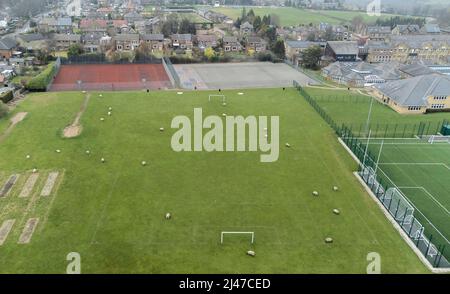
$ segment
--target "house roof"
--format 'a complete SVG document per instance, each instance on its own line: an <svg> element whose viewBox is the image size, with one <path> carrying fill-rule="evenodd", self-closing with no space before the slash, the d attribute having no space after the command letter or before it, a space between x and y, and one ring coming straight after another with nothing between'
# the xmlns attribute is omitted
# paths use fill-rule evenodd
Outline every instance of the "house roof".
<svg viewBox="0 0 450 294"><path fill-rule="evenodd" d="M425 35L411 35L391 36L391 44L395 46L399 45L404 44L412 48L422 48L426 44L436 47L440 46L444 44L450 45L450 35L436 35L429 34Z"/></svg>
<svg viewBox="0 0 450 294"><path fill-rule="evenodd" d="M143 41L144 40L159 41L163 41L164 39L164 35L162 34L146 34L142 36Z"/></svg>
<svg viewBox="0 0 450 294"><path fill-rule="evenodd" d="M427 106L427 96L450 96L450 77L436 73L434 74L419 76L407 79L388 82L384 84L376 85L376 88L382 93L387 96L401 106Z"/></svg>
<svg viewBox="0 0 450 294"><path fill-rule="evenodd" d="M250 24L247 20L246 22L240 25L241 30L243 28L247 28L252 29L254 28L252 24Z"/></svg>
<svg viewBox="0 0 450 294"><path fill-rule="evenodd" d="M215 35L197 35L196 37L197 41L206 42L212 42L217 41L217 36Z"/></svg>
<svg viewBox="0 0 450 294"><path fill-rule="evenodd" d="M237 37L233 36L224 36L223 38L223 42L230 42L228 43L238 42Z"/></svg>
<svg viewBox="0 0 450 294"><path fill-rule="evenodd" d="M441 32L440 28L438 24L425 24L423 28L422 29L423 32L428 33L439 33Z"/></svg>
<svg viewBox="0 0 450 294"><path fill-rule="evenodd" d="M109 23L110 24L116 28L127 24L129 23L125 20L109 20L111 21L100 19L82 19L80 22L80 27L81 29L92 28L107 28Z"/></svg>
<svg viewBox="0 0 450 294"><path fill-rule="evenodd" d="M331 49L338 55L357 55L359 51L358 50L358 46L356 41L329 41L327 42Z"/></svg>
<svg viewBox="0 0 450 294"><path fill-rule="evenodd" d="M368 33L389 34L391 33L391 27L389 26L368 26L367 29Z"/></svg>
<svg viewBox="0 0 450 294"><path fill-rule="evenodd" d="M81 39L81 35L75 34L53 34L52 37L52 39L59 41L80 41Z"/></svg>
<svg viewBox="0 0 450 294"><path fill-rule="evenodd" d="M174 39L186 41L191 41L192 37L192 35L190 34L173 34L172 36L171 34L171 39Z"/></svg>
<svg viewBox="0 0 450 294"><path fill-rule="evenodd" d="M293 48L308 48L316 45L321 46L322 44L321 42L305 41L296 41L288 40L290 41L286 41L287 46Z"/></svg>
<svg viewBox="0 0 450 294"><path fill-rule="evenodd" d="M72 26L72 21L70 17L65 17L61 18L58 18L56 22L56 25L61 26Z"/></svg>
<svg viewBox="0 0 450 294"><path fill-rule="evenodd" d="M35 34L25 34L19 35L19 38L23 40L24 42L28 42L44 40L47 38L42 35L43 34L37 33Z"/></svg>
<svg viewBox="0 0 450 294"><path fill-rule="evenodd" d="M416 33L420 31L420 29L419 25L411 24L409 25L398 25L394 28L396 29L400 32L399 33L405 34L410 33Z"/></svg>
<svg viewBox="0 0 450 294"><path fill-rule="evenodd" d="M118 34L113 38L117 41L134 41L139 40L139 34Z"/></svg>
<svg viewBox="0 0 450 294"><path fill-rule="evenodd" d="M259 37L251 36L247 38L247 42L250 43L266 43L266 42L263 38Z"/></svg>
<svg viewBox="0 0 450 294"><path fill-rule="evenodd" d="M399 69L401 71L411 76L416 77L414 76L426 75L431 74L436 72L424 65L419 63L412 63L414 64L409 64L401 66Z"/></svg>
<svg viewBox="0 0 450 294"><path fill-rule="evenodd" d="M14 39L6 37L7 38L4 38L0 39L0 50L10 50L16 47L17 43Z"/></svg>

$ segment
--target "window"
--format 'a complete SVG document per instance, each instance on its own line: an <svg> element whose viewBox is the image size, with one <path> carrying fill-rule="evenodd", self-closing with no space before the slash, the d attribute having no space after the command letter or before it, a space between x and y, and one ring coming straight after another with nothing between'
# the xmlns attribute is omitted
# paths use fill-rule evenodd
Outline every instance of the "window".
<svg viewBox="0 0 450 294"><path fill-rule="evenodd" d="M443 104L432 104L431 109L444 109L445 105Z"/></svg>
<svg viewBox="0 0 450 294"><path fill-rule="evenodd" d="M447 96L434 96L434 100L446 100L447 98Z"/></svg>
<svg viewBox="0 0 450 294"><path fill-rule="evenodd" d="M409 106L408 109L410 111L416 111L421 110L421 107L419 106Z"/></svg>

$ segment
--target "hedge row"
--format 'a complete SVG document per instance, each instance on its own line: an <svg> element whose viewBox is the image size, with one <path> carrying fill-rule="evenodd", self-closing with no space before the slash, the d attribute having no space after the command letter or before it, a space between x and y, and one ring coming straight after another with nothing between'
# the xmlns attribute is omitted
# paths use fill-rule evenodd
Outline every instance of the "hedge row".
<svg viewBox="0 0 450 294"><path fill-rule="evenodd" d="M48 84L50 84L52 80L56 73L57 69L54 62L53 62L46 66L48 67L36 76L29 80L26 86L27 89L31 91L46 91Z"/></svg>

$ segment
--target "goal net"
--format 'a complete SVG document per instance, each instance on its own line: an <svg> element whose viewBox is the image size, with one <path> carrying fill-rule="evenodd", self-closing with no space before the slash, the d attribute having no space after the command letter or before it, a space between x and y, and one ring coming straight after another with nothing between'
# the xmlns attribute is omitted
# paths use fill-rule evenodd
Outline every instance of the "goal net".
<svg viewBox="0 0 450 294"><path fill-rule="evenodd" d="M223 104L224 103L226 102L226 97L227 96L223 95L216 94L212 95L213 94L209 95L208 100L208 101L212 101L212 99L216 98L221 100Z"/></svg>
<svg viewBox="0 0 450 294"><path fill-rule="evenodd" d="M407 224L411 222L413 218L414 212L414 208L399 189L395 188L388 188L385 193L383 200L386 206L397 221L404 223L402 224Z"/></svg>

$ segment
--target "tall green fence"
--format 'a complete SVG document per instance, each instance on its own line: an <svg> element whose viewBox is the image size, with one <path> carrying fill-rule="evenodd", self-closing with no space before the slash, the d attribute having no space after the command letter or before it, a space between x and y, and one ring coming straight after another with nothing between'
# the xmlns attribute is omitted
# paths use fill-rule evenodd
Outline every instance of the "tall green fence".
<svg viewBox="0 0 450 294"><path fill-rule="evenodd" d="M302 88L298 82L294 81L293 83L301 95L331 127L351 151L359 161L358 173L361 178L372 191L376 197L411 240L422 254L430 263L434 268L450 268L450 263L447 258L450 254L449 250L450 244L447 243L437 244L432 237L439 233L427 227L429 231L425 233L425 228L414 215L408 213L408 207L413 207L408 199L379 167L376 160L377 156L370 151L367 145L366 133L367 129L371 130L371 137L388 138L409 138L417 136L419 137L431 134L436 134L445 126L450 122L445 120L434 124L422 122L410 125L406 124L390 124L388 123L371 125L367 126L363 124L359 125L353 125L339 124L321 107L317 101ZM391 197L389 192L395 189L400 195L396 198Z"/></svg>

